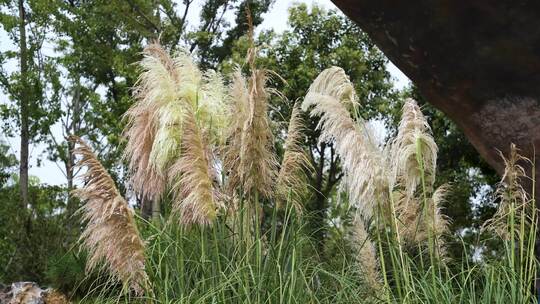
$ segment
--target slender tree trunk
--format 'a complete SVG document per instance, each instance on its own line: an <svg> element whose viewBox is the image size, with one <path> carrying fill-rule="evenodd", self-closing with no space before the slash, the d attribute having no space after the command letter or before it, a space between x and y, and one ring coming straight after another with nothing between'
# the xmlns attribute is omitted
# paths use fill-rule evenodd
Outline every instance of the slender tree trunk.
<svg viewBox="0 0 540 304"><path fill-rule="evenodd" d="M149 220L152 218L152 209L153 205L151 201L144 197L140 199L140 201L141 215L144 219Z"/></svg>
<svg viewBox="0 0 540 304"><path fill-rule="evenodd" d="M70 191L73 190L74 168L74 157L73 152L74 146L72 142L68 141L67 145L68 145L67 157L65 167L66 165L66 175L68 195L68 203L72 196ZM69 202L68 204L68 210L70 209Z"/></svg>
<svg viewBox="0 0 540 304"><path fill-rule="evenodd" d="M316 166L316 176L314 186L315 193L314 198L313 205L312 203L313 213L312 222L313 236L318 248L318 252L322 254L324 249L325 237L326 233L325 229L326 211L326 198L323 192L324 172L325 156L326 144L321 142L320 147L320 157L319 162Z"/></svg>
<svg viewBox="0 0 540 304"><path fill-rule="evenodd" d="M76 213L77 209L79 208L78 199L73 196L72 192L75 188L74 184L75 174L75 155L73 151L75 148L75 144L71 141L67 140L67 146L66 157L63 159L66 171L67 189L67 199L65 223L66 229L66 239L65 244L71 246L76 239L79 232L77 227L80 220ZM71 97L71 104L68 104L67 118L64 124L64 132L67 136L72 135L80 135L81 121L82 112L81 89L80 78L78 78ZM58 149L64 149L59 144Z"/></svg>
<svg viewBox="0 0 540 304"><path fill-rule="evenodd" d="M29 144L29 132L28 97L27 90L29 89L27 80L28 68L26 32L25 28L26 24L26 14L24 6L24 0L18 0L19 12L20 54L20 69L22 88L19 95L20 109L20 146L20 169L19 174L20 182L20 191L21 207L25 210L29 204L28 183Z"/></svg>
<svg viewBox="0 0 540 304"><path fill-rule="evenodd" d="M158 199L154 199L152 202L152 220L156 223L159 221L161 213L160 202Z"/></svg>
<svg viewBox="0 0 540 304"><path fill-rule="evenodd" d="M75 158L73 153L74 145L71 141L67 142L68 147L67 156L65 164L66 169L67 189L67 200L66 213L69 223L71 216L76 212L76 200L71 193L74 188L74 170Z"/></svg>
<svg viewBox="0 0 540 304"><path fill-rule="evenodd" d="M76 204L77 200L71 193L74 188L74 166L75 160L73 152L74 145L70 140L67 143L68 146L67 157L65 160L66 173L67 185L67 194L66 215L65 219L66 233L65 239L67 240L63 243L71 246L73 240L75 240L78 233L77 229L76 229L78 220L76 220L75 215L77 208Z"/></svg>
<svg viewBox="0 0 540 304"><path fill-rule="evenodd" d="M339 170L338 159L333 145L321 142L319 155L320 157L317 163L314 159L315 175L313 186L315 193L311 204L312 220L312 234L317 245L317 249L321 254L324 252L325 244L325 240L327 233L327 216L329 205L328 197L330 196L335 186L342 178L342 174L339 174ZM330 150L330 154L326 155L327 148ZM328 168L326 175L325 172L325 168Z"/></svg>
<svg viewBox="0 0 540 304"><path fill-rule="evenodd" d="M74 188L75 162L75 156L73 152L75 146L73 142L69 141L67 143L68 149L65 161L68 196L67 205L67 214L68 218L74 214L78 206L76 205L77 201L71 194L71 192ZM77 79L77 84L73 93L71 107L72 114L70 122L66 122L67 126L65 132L68 135L80 135L80 124L82 112L81 101L81 96L80 79Z"/></svg>

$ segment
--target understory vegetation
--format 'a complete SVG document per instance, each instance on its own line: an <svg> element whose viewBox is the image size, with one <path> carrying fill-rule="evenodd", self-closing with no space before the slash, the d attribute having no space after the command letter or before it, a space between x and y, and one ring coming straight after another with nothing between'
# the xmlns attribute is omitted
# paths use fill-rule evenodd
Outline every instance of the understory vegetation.
<svg viewBox="0 0 540 304"><path fill-rule="evenodd" d="M217 72L200 70L187 53L179 52L172 58L158 43L147 47L141 62L142 72L135 90L136 101L126 114L126 158L129 164L133 191L154 204L159 201L165 211L145 220L136 215L117 189L113 180L83 140L72 136L79 167L84 167L83 186L74 192L84 203L81 212L85 228L81 237L83 247L88 253L87 269L99 274L86 282L91 291L83 300L92 302L211 303L522 303L534 301L533 284L536 274L534 247L536 236L536 209L534 201L525 192L521 182L535 180L523 169L530 166L513 145L506 159L507 168L497 191L500 203L497 213L481 228L502 243L502 254L492 259L482 253L482 244L462 250L466 254L475 249L476 260L450 258L447 253L448 220L440 209L452 185L442 185L436 188L437 147L426 119L413 99L405 100L396 136L385 143L378 142L357 109L362 106L348 77L340 67L327 68L315 78L303 100L292 107L281 159L276 155L268 104L271 95L282 96L279 92L268 87L268 81L277 73L257 68L257 48L249 48L245 65L234 70L227 86ZM346 210L332 227L333 241L321 249L305 227L311 214L305 212L304 203L311 194L305 178L312 169L305 151L299 143L304 135L306 117L318 119L319 141L333 144L344 172L336 199Z"/></svg>

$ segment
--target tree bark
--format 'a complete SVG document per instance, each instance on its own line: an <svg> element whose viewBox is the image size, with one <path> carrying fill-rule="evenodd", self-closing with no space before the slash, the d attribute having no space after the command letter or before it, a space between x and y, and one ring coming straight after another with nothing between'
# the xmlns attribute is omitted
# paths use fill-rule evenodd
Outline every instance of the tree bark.
<svg viewBox="0 0 540 304"><path fill-rule="evenodd" d="M20 193L21 207L24 211L28 206L29 202L28 185L28 174L29 152L29 119L28 106L29 104L27 90L29 90L28 85L28 62L26 30L26 12L24 6L24 0L18 0L19 16L19 31L20 37L19 41L20 53L20 73L22 88L19 93L20 139L20 166L19 175Z"/></svg>
<svg viewBox="0 0 540 304"><path fill-rule="evenodd" d="M74 88L69 111L71 111L71 121L68 120L64 123L65 127L64 131L66 136L74 135L79 136L82 116L81 93L81 88L80 79L77 79L75 88ZM65 162L68 197L66 210L67 209L67 217L70 218L75 212L77 208L77 200L71 195L71 191L74 189L75 167L75 156L73 151L75 147L74 142L67 140L67 152Z"/></svg>
<svg viewBox="0 0 540 304"><path fill-rule="evenodd" d="M144 197L143 197L139 199L140 204L141 214L142 218L146 220L150 220L152 216L152 202L146 198Z"/></svg>
<svg viewBox="0 0 540 304"><path fill-rule="evenodd" d="M324 251L324 242L326 234L325 223L327 207L326 201L327 199L323 193L324 189L324 173L325 157L326 143L320 143L320 150L318 163L317 164L313 158L315 168L316 168L314 181L313 185L315 194L312 204L312 223L313 237L317 245L318 251L322 254Z"/></svg>
<svg viewBox="0 0 540 304"><path fill-rule="evenodd" d="M153 200L152 201L152 219L154 223L158 223L160 219L161 214L160 201L159 199L155 199Z"/></svg>
<svg viewBox="0 0 540 304"><path fill-rule="evenodd" d="M310 205L311 209L309 210L312 215L310 225L312 230L312 234L318 248L318 252L323 253L325 246L325 241L327 234L327 215L329 206L328 199L335 186L342 176L339 169L338 162L338 158L334 146L323 142L321 143L316 151L319 156L317 161L312 153L311 160L315 169L314 176L311 183L314 190L314 195ZM329 148L330 155L325 154Z"/></svg>

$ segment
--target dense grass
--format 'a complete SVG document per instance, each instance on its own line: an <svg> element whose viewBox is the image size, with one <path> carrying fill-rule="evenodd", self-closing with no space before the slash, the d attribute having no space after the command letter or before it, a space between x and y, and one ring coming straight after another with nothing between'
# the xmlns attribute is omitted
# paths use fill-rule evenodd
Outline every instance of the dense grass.
<svg viewBox="0 0 540 304"><path fill-rule="evenodd" d="M331 257L342 264L340 272L335 272L317 253L310 237L305 233L303 216L298 216L293 208L280 212L274 209L269 218L252 220L243 207L235 217L229 219L221 218L210 227L195 226L187 229L169 221L161 222L159 226L147 222L148 255L147 270L151 281L144 297L137 297L124 293L114 301L127 302L177 303L347 303L360 303L367 296L353 264L349 261L344 251L334 253L342 255ZM104 301L112 295L103 293L102 287L97 302ZM119 286L110 283L109 287L116 287L117 293Z"/></svg>
<svg viewBox="0 0 540 304"><path fill-rule="evenodd" d="M194 227L187 229L171 221L163 221L157 224L146 222L145 234L147 239L147 269L150 280L145 296L136 297L113 283L100 285L83 303L305 303L533 303L532 283L536 270L533 247L535 237L533 224L518 234L516 238L505 241L505 254L501 258L470 263L466 257L462 261L446 261L430 255L428 247L415 250L404 249L400 252L390 230L374 232L380 250L379 261L386 271L382 276L386 284L384 289L374 292L364 284L362 272L354 261L355 252L346 246L347 239L332 248L329 256L321 256L303 226L308 215L299 215L291 208L285 212L279 212L275 208L268 218L251 220L244 208L236 216L221 218L210 227ZM457 271L448 267L450 263L460 265Z"/></svg>

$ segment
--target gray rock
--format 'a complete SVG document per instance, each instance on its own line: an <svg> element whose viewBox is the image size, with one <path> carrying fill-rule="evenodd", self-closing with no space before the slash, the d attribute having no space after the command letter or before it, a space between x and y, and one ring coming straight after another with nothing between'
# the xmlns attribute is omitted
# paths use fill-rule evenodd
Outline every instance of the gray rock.
<svg viewBox="0 0 540 304"><path fill-rule="evenodd" d="M3 284L0 283L0 304L8 304L10 299L12 298L11 290L11 286L7 286Z"/></svg>
<svg viewBox="0 0 540 304"><path fill-rule="evenodd" d="M36 283L30 282L18 282L12 283L9 287L4 285L0 286L0 304L45 304L42 295L43 291Z"/></svg>

